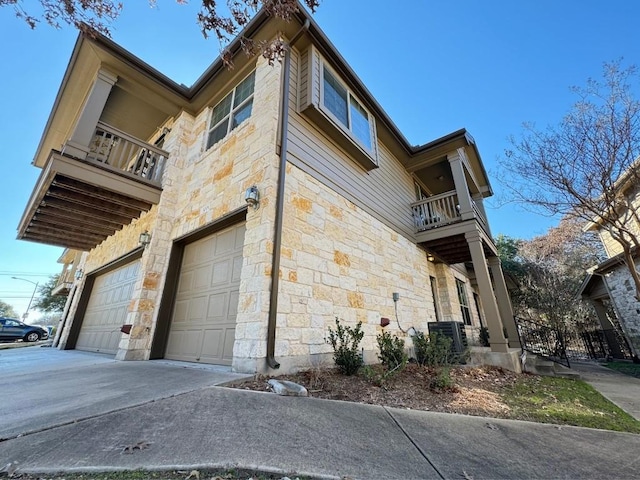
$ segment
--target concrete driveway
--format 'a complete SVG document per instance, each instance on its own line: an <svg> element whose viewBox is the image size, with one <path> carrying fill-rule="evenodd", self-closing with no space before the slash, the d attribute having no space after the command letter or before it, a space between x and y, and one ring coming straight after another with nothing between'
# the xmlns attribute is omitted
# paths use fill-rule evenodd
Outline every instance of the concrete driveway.
<svg viewBox="0 0 640 480"><path fill-rule="evenodd" d="M62 351L51 348L33 347L0 350L0 441L120 410L138 405L246 377L246 375L233 374L228 367L195 364L163 360L136 362L123 362L114 360L112 356L76 351Z"/></svg>

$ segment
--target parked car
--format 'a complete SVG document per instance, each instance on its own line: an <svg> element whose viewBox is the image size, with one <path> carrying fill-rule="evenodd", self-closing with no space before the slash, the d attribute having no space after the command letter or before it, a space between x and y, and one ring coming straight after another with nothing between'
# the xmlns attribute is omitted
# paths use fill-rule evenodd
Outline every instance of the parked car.
<svg viewBox="0 0 640 480"><path fill-rule="evenodd" d="M0 341L11 341L22 340L26 342L35 342L39 340L43 340L48 338L49 334L46 329L36 325L28 325L16 319L0 317Z"/></svg>

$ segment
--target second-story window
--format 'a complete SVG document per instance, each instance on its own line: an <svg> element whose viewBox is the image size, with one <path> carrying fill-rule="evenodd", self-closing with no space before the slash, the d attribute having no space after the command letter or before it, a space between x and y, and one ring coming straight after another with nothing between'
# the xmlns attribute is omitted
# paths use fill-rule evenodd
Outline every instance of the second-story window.
<svg viewBox="0 0 640 480"><path fill-rule="evenodd" d="M241 82L222 100L213 108L207 140L207 149L213 146L244 121L251 116L252 110L255 79L255 72L253 72Z"/></svg>
<svg viewBox="0 0 640 480"><path fill-rule="evenodd" d="M368 149L372 150L371 137L371 121L368 112L348 90L342 85L331 71L325 65L323 68L323 84L324 88L323 103L324 107L347 129Z"/></svg>

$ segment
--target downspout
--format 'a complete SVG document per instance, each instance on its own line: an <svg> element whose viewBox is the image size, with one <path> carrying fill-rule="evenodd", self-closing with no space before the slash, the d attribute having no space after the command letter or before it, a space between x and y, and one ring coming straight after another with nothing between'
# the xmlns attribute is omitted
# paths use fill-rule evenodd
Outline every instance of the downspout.
<svg viewBox="0 0 640 480"><path fill-rule="evenodd" d="M276 322L277 317L280 259L281 251L285 184L288 129L289 96L291 52L291 48L304 32L309 29L310 23L307 19L302 27L290 40L285 50L281 98L280 129L279 141L280 145L280 156L278 182L276 197L276 205L271 278L271 284L267 334L267 365L273 369L278 369L280 365L275 358Z"/></svg>

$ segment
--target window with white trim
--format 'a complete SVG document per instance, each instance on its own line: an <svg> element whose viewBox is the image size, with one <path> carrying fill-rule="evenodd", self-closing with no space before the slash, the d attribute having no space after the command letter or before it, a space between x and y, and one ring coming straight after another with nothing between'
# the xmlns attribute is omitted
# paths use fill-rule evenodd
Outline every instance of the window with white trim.
<svg viewBox="0 0 640 480"><path fill-rule="evenodd" d="M324 63L323 66L323 105L346 129L350 131L359 142L370 151L372 150L371 123L371 118L369 113L351 93L336 77Z"/></svg>
<svg viewBox="0 0 640 480"><path fill-rule="evenodd" d="M252 110L255 81L255 70L241 82L222 100L213 108L208 132L206 149L210 148L222 139L245 120L251 116Z"/></svg>

